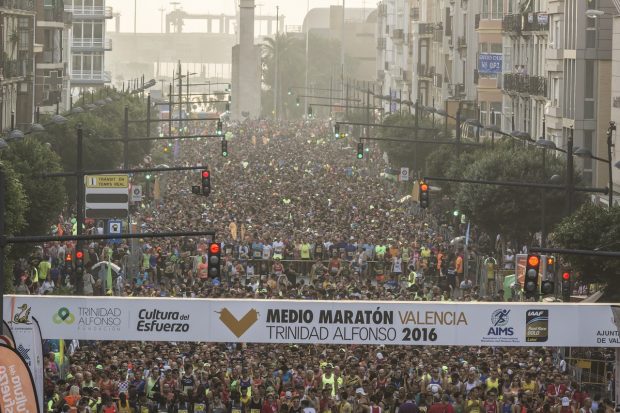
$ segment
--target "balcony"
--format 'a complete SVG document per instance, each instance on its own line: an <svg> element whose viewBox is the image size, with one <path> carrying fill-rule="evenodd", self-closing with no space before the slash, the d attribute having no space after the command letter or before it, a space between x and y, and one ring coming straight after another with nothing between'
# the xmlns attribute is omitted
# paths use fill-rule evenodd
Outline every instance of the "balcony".
<svg viewBox="0 0 620 413"><path fill-rule="evenodd" d="M457 41L457 45L459 49L468 47L467 46L467 40L465 36L459 36Z"/></svg>
<svg viewBox="0 0 620 413"><path fill-rule="evenodd" d="M108 71L92 71L76 70L71 71L71 79L72 83L109 83L111 80L111 73Z"/></svg>
<svg viewBox="0 0 620 413"><path fill-rule="evenodd" d="M502 32L516 34L520 34L522 26L522 14L509 14L505 15L502 21Z"/></svg>
<svg viewBox="0 0 620 413"><path fill-rule="evenodd" d="M112 7L106 6L76 6L68 5L65 7L65 11L71 12L74 18L79 19L108 19L112 18Z"/></svg>
<svg viewBox="0 0 620 413"><path fill-rule="evenodd" d="M52 7L44 6L43 16L39 20L43 21L65 23L65 12L63 7Z"/></svg>
<svg viewBox="0 0 620 413"><path fill-rule="evenodd" d="M35 0L0 0L0 8L11 9L31 11L34 11L35 7Z"/></svg>
<svg viewBox="0 0 620 413"><path fill-rule="evenodd" d="M422 63L417 63L418 78L424 78L420 80L424 80L431 81L433 77L435 70L435 68Z"/></svg>
<svg viewBox="0 0 620 413"><path fill-rule="evenodd" d="M418 33L422 38L422 36L426 36L428 37L433 35L434 33L434 24L430 23L422 23L418 25L419 29Z"/></svg>
<svg viewBox="0 0 620 413"><path fill-rule="evenodd" d="M32 68L32 63L31 58L27 60L0 60L0 79L6 79L24 77L31 75L33 71Z"/></svg>
<svg viewBox="0 0 620 413"><path fill-rule="evenodd" d="M60 48L56 49L44 49L39 60L37 60L37 64L58 64L63 63L61 49Z"/></svg>
<svg viewBox="0 0 620 413"><path fill-rule="evenodd" d="M525 32L547 32L549 29L549 17L547 13L539 12L533 13L524 13L522 23L523 21L523 26L522 30Z"/></svg>
<svg viewBox="0 0 620 413"><path fill-rule="evenodd" d="M377 38L377 49L381 50L385 50L386 46L386 40L384 37L381 37Z"/></svg>
<svg viewBox="0 0 620 413"><path fill-rule="evenodd" d="M72 48L81 51L98 51L105 50L107 51L112 50L112 40L109 38L72 38Z"/></svg>
<svg viewBox="0 0 620 413"><path fill-rule="evenodd" d="M393 41L398 42L402 42L404 39L404 30L402 29L394 29L392 33L392 37Z"/></svg>
<svg viewBox="0 0 620 413"><path fill-rule="evenodd" d="M419 19L419 7L412 7L410 11L410 16L411 20L416 21L420 20Z"/></svg>
<svg viewBox="0 0 620 413"><path fill-rule="evenodd" d="M532 76L525 74L517 74L505 73L503 77L503 90L510 94L515 94L515 93L528 95L545 97L547 93L547 78L540 76Z"/></svg>
<svg viewBox="0 0 620 413"><path fill-rule="evenodd" d="M540 76L530 76L530 81L529 94L535 96L547 97L547 78Z"/></svg>

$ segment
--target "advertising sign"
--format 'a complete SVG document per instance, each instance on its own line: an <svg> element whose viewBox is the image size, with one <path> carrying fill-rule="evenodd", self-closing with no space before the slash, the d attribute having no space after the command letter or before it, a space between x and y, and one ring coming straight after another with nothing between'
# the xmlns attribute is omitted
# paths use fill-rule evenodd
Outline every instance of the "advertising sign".
<svg viewBox="0 0 620 413"><path fill-rule="evenodd" d="M619 329L615 324L620 321L619 307L601 304L511 303L390 302L208 299L33 296L10 296L5 302L4 314L11 314L11 307L21 308L25 305L40 322L43 338L50 339L173 341L280 343L317 344L452 345L620 347Z"/></svg>
<svg viewBox="0 0 620 413"><path fill-rule="evenodd" d="M502 71L502 53L480 53L479 58L478 71L482 74L500 74Z"/></svg>
<svg viewBox="0 0 620 413"><path fill-rule="evenodd" d="M24 360L16 350L7 346L0 344L0 411L7 413L18 412L34 413L36 412L40 413L39 405L33 384L33 379Z"/></svg>

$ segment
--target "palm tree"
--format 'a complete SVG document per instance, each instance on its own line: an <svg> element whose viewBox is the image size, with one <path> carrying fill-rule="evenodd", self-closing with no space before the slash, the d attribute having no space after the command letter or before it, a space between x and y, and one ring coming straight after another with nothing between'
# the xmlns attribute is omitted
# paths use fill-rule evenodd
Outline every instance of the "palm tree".
<svg viewBox="0 0 620 413"><path fill-rule="evenodd" d="M271 89L272 93L277 93L278 108L272 108L279 113L281 113L283 99L287 94L288 90L294 86L297 86L303 78L305 60L304 53L304 46L301 38L292 35L288 33L282 33L265 39L265 41L262 45L262 51L263 83Z"/></svg>

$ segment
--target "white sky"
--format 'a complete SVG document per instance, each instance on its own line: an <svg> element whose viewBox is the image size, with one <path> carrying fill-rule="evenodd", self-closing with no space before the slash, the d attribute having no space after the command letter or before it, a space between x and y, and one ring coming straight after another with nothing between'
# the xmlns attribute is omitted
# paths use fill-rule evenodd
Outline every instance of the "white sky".
<svg viewBox="0 0 620 413"><path fill-rule="evenodd" d="M137 5L137 32L160 32L161 26L161 13L159 9L164 8L164 15L174 9L169 0L107 0L105 5L113 7L114 12L121 12L121 32L133 32L134 18L134 1ZM279 6L280 11L285 17L285 25L301 25L307 9L308 0L256 0L256 13L265 15L270 14L276 15L276 6ZM235 14L235 0L176 0L185 11L192 13ZM375 8L378 0L345 0L345 7L360 7ZM342 0L309 0L310 8L321 7L327 7L331 5L342 4ZM198 20L187 20L183 30L188 32L197 31L199 27L204 27L205 23ZM114 31L114 24L110 21L107 26L107 30Z"/></svg>

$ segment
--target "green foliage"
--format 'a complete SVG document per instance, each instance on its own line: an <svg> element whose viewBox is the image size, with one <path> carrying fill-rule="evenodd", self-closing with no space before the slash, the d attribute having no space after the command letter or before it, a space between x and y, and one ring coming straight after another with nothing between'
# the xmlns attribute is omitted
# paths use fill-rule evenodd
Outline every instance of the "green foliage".
<svg viewBox="0 0 620 413"><path fill-rule="evenodd" d="M0 166L5 172L5 200L6 204L5 219L5 235L14 235L20 232L26 224L26 213L28 206L28 199L19 178L19 174L16 173L10 163L3 161Z"/></svg>
<svg viewBox="0 0 620 413"><path fill-rule="evenodd" d="M572 215L562 220L556 227L551 235L552 242L555 247L573 249L588 249L613 250L618 251L620 247L620 206L610 209L587 202ZM579 273L580 279L589 282L601 282L607 284L605 298L616 301L620 298L620 258L573 255L563 255L563 261L569 264L572 270Z"/></svg>
<svg viewBox="0 0 620 413"><path fill-rule="evenodd" d="M39 235L48 233L49 228L54 222L65 206L66 200L66 194L64 188L64 178L43 179L37 174L54 172L58 172L62 169L59 156L46 145L41 142L37 137L29 136L22 140L10 144L8 148L3 155L4 159L12 165L21 184L27 200L27 205L25 213L26 225L19 231L19 235Z"/></svg>
<svg viewBox="0 0 620 413"><path fill-rule="evenodd" d="M435 144L426 144L403 142L385 141L380 143L380 148L387 153L391 164L397 167L409 167L411 171L418 171L422 172L427 158L437 145ZM444 133L442 128L437 123L434 129L431 122L428 118L420 118L418 125L419 128L429 128L427 129L420 129L416 132L412 129L390 128L377 128L377 138L393 138L415 140L440 140L444 139ZM415 116L406 113L401 114L393 114L386 117L383 122L384 125L414 127L416 123Z"/></svg>
<svg viewBox="0 0 620 413"><path fill-rule="evenodd" d="M300 117L304 114L304 95L329 96L329 91L313 91L312 87L323 89L337 89L340 82L340 45L339 41L312 34L308 37L308 90L303 89L306 79L306 39L289 33L284 33L271 37L265 38L262 48L263 83L269 88L262 91L263 111L263 116L272 116L276 71L276 53L278 57L278 97L280 114L285 118ZM351 62L349 56L345 56L345 62L347 69L346 77L355 77L355 67ZM314 99L308 98L308 102L327 104L329 99ZM318 106L313 108L314 112L327 113L330 109ZM333 97L340 96L340 92L333 91ZM295 104L299 97L300 105Z"/></svg>
<svg viewBox="0 0 620 413"><path fill-rule="evenodd" d="M478 184L460 184L456 195L458 208L487 233L492 234L500 233L509 239L520 243L528 240L531 235L540 230L541 199L543 190L539 189ZM538 183L548 183L549 177L555 174L565 176L564 160L547 153L545 173L543 177L541 165L542 150L532 147L513 146L509 144L498 144L476 155L475 160L463 170L463 179ZM546 220L548 229L564 215L566 191L561 190L545 190L546 204ZM580 181L577 175L575 182Z"/></svg>
<svg viewBox="0 0 620 413"><path fill-rule="evenodd" d="M129 120L146 120L146 107L145 102L138 98L125 96L93 111L69 116L66 123L59 125L51 125L46 127L46 131L36 136L40 141L49 143L53 151L59 155L63 171L75 171L77 166L77 126L82 125L84 140L83 163L85 170L118 168L123 162L123 142L106 142L104 138L122 138L124 131L124 109L127 104L129 108ZM145 155L150 152L151 144L148 140L129 144L129 161L131 166L141 163ZM146 123L133 123L129 123L129 138L146 137ZM74 202L76 197L75 190L75 178L70 178L65 181L69 202ZM155 134L157 123L153 122L151 126L151 137ZM85 103L81 101L73 105L84 107ZM151 117L156 118L153 113Z"/></svg>

